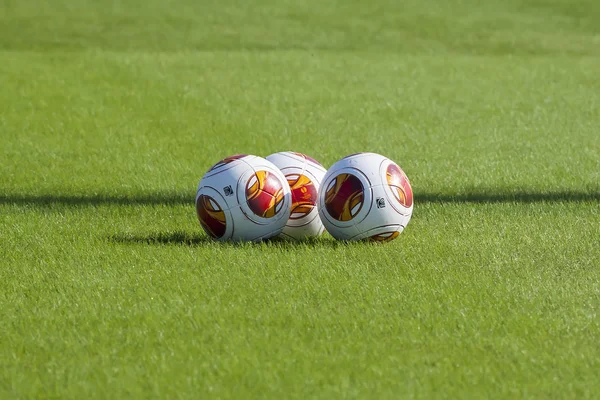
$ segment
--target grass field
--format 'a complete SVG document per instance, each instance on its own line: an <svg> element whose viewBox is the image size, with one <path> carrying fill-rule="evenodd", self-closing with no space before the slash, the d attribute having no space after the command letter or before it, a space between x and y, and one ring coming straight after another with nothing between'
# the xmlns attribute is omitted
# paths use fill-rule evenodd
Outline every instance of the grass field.
<svg viewBox="0 0 600 400"><path fill-rule="evenodd" d="M600 5L596 0L329 1L55 0L3 0L0 4L0 398L377 398L594 398L600 393ZM198 179L217 160L234 153L268 154L284 150L304 151L328 166L347 154L362 151L380 152L398 162L410 177L415 194L414 217L403 234L388 245L337 242L329 236L305 243L217 244L207 239L196 220L193 200Z"/></svg>

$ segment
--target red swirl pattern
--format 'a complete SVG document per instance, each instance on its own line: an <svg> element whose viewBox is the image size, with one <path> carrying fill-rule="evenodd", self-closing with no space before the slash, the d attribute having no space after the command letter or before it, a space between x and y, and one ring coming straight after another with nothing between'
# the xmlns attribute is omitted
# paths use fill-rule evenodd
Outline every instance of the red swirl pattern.
<svg viewBox="0 0 600 400"><path fill-rule="evenodd" d="M325 207L328 213L335 219L339 221L348 221L355 217L361 210L364 202L364 188L360 180L355 175L345 173L336 176L334 181L330 186L325 195Z"/></svg>
<svg viewBox="0 0 600 400"><path fill-rule="evenodd" d="M292 201L290 219L300 219L306 216L315 208L317 201L317 191L315 185L307 176L299 174L291 174L286 176L286 178L291 189Z"/></svg>
<svg viewBox="0 0 600 400"><path fill-rule="evenodd" d="M226 220L224 211L220 209L218 205L214 199L205 195L200 195L197 200L196 205L197 214L200 224L208 235L214 238L220 238L225 234L226 228Z"/></svg>
<svg viewBox="0 0 600 400"><path fill-rule="evenodd" d="M247 203L250 209L257 215L264 218L270 218L275 216L281 209L281 204L284 199L283 185L277 176L267 171L257 171L251 176L246 185L246 193Z"/></svg>

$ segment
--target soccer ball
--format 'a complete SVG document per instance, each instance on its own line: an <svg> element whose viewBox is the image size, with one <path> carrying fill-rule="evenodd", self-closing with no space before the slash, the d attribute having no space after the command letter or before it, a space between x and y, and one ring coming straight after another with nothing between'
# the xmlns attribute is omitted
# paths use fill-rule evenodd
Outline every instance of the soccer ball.
<svg viewBox="0 0 600 400"><path fill-rule="evenodd" d="M322 165L312 158L300 153L292 152L280 152L269 155L266 159L270 161L282 171L290 187L292 199L291 206L291 213L286 225L281 234L284 237L299 240L322 234L324 227L319 216L317 204L319 187L326 172Z"/></svg>
<svg viewBox="0 0 600 400"><path fill-rule="evenodd" d="M319 214L328 232L338 240L356 240L369 239L375 241L389 241L395 239L404 229L410 220L413 209L413 195L409 180L400 167L388 158L374 153L358 153L346 157L335 163L327 172L323 180L323 189L319 194Z"/></svg>
<svg viewBox="0 0 600 400"><path fill-rule="evenodd" d="M235 155L224 159L212 167L200 181L196 195L196 208L199 221L205 232L211 237L220 241L230 240L237 241L258 241L280 234L285 226L290 214L291 192L284 176L278 168L263 158L251 155Z"/></svg>

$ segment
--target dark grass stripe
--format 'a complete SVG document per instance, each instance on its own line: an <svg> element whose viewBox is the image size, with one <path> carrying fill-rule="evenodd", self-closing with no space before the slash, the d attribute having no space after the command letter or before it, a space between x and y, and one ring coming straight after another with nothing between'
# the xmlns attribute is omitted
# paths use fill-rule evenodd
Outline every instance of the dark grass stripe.
<svg viewBox="0 0 600 400"><path fill-rule="evenodd" d="M36 195L8 194L0 195L0 205L35 206L89 206L112 205L194 205L194 194L181 192L160 192L138 195L110 195L106 194L92 195L69 195L55 194ZM416 204L435 203L521 203L564 202L600 202L600 191L568 191L546 192L519 191L517 192L488 192L446 193L421 192L414 195Z"/></svg>

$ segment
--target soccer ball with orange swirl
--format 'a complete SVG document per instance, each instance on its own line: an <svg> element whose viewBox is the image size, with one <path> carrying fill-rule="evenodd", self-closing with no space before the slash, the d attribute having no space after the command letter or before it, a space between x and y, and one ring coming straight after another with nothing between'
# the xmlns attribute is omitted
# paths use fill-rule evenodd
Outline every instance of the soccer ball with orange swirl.
<svg viewBox="0 0 600 400"><path fill-rule="evenodd" d="M358 153L346 157L335 163L327 172L323 180L323 188L319 195L319 212L323 223L329 233L337 239L346 240L360 240L367 239L378 242L394 240L404 230L411 218L413 209L413 192L407 176L397 164L382 155L371 153Z"/></svg>
<svg viewBox="0 0 600 400"><path fill-rule="evenodd" d="M279 235L285 226L290 214L291 200L291 192L284 176L272 163L263 158L250 155L235 155L224 159L217 163L204 175L199 184L196 195L196 213L201 226L209 237L221 241L227 240L240 241L257 241Z"/></svg>
<svg viewBox="0 0 600 400"><path fill-rule="evenodd" d="M318 193L322 179L326 172L324 167L314 159L302 153L288 151L271 154L265 158L270 161L281 170L285 176L291 191L292 200L290 216L281 234L284 237L299 240L320 235L324 232L324 227L320 219L318 211Z"/></svg>

